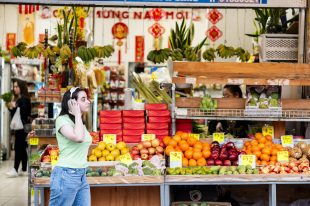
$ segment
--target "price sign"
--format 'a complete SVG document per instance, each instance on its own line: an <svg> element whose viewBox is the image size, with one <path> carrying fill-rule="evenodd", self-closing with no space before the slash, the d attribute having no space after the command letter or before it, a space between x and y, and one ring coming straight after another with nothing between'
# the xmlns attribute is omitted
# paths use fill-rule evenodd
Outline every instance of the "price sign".
<svg viewBox="0 0 310 206"><path fill-rule="evenodd" d="M182 167L182 153L180 152L170 152L170 168L181 167Z"/></svg>
<svg viewBox="0 0 310 206"><path fill-rule="evenodd" d="M274 127L272 126L264 126L262 129L262 134L265 136L270 135L273 139L274 137Z"/></svg>
<svg viewBox="0 0 310 206"><path fill-rule="evenodd" d="M289 160L289 155L288 151L281 151L277 152L277 161L280 162L288 162Z"/></svg>
<svg viewBox="0 0 310 206"><path fill-rule="evenodd" d="M112 144L116 145L116 134L104 134L103 137L103 141L107 144L111 143Z"/></svg>
<svg viewBox="0 0 310 206"><path fill-rule="evenodd" d="M216 141L220 143L220 144L224 143L225 139L225 137L224 133L213 133L213 141Z"/></svg>
<svg viewBox="0 0 310 206"><path fill-rule="evenodd" d="M39 138L35 137L30 137L29 140L29 144L33 146L35 146L39 144Z"/></svg>
<svg viewBox="0 0 310 206"><path fill-rule="evenodd" d="M156 135L154 134L142 134L141 140L144 141L150 141L156 138Z"/></svg>
<svg viewBox="0 0 310 206"><path fill-rule="evenodd" d="M196 134L190 133L189 136L194 138L199 141L200 137L200 134Z"/></svg>
<svg viewBox="0 0 310 206"><path fill-rule="evenodd" d="M54 166L58 163L58 157L60 156L55 155L51 155L51 165Z"/></svg>
<svg viewBox="0 0 310 206"><path fill-rule="evenodd" d="M176 115L185 116L187 116L188 112L189 111L185 108L177 108L176 111Z"/></svg>
<svg viewBox="0 0 310 206"><path fill-rule="evenodd" d="M188 84L193 84L195 87L196 83L196 80L198 79L191 77L186 77L185 79L185 83Z"/></svg>
<svg viewBox="0 0 310 206"><path fill-rule="evenodd" d="M129 153L125 153L127 154L124 154L120 156L119 155L120 162L127 164L130 164L132 161L131 155Z"/></svg>
<svg viewBox="0 0 310 206"><path fill-rule="evenodd" d="M293 147L294 145L293 136L291 135L285 135L281 136L281 142L283 147Z"/></svg>
<svg viewBox="0 0 310 206"><path fill-rule="evenodd" d="M256 167L256 156L254 155L239 155L239 165L245 165L243 166L251 165L253 169L254 168Z"/></svg>

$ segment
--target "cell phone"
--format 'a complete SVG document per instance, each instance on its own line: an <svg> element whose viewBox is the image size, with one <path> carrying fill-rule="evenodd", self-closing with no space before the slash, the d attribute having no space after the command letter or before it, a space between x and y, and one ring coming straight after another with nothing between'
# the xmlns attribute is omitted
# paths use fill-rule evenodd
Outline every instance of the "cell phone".
<svg viewBox="0 0 310 206"><path fill-rule="evenodd" d="M71 111L72 107L72 101L74 100L70 99L68 102L68 109L70 114L72 114L72 109Z"/></svg>

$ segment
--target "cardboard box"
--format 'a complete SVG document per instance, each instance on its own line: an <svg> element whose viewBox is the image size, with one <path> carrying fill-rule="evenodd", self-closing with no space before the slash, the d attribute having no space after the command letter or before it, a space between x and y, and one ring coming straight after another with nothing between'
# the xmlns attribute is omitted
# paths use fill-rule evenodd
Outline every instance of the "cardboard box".
<svg viewBox="0 0 310 206"><path fill-rule="evenodd" d="M169 123L147 123L146 126L147 129L150 130L154 129L167 130L169 129Z"/></svg>
<svg viewBox="0 0 310 206"><path fill-rule="evenodd" d="M145 128L145 123L123 123L123 129L128 129L132 130L135 129L140 130L144 130Z"/></svg>
<svg viewBox="0 0 310 206"><path fill-rule="evenodd" d="M130 136L139 135L141 138L141 135L145 133L145 130L123 130L123 135Z"/></svg>
<svg viewBox="0 0 310 206"><path fill-rule="evenodd" d="M190 130L191 132L192 128L192 123L177 123L176 125L176 129L177 131Z"/></svg>
<svg viewBox="0 0 310 206"><path fill-rule="evenodd" d="M123 117L144 117L145 115L145 110L123 110Z"/></svg>
<svg viewBox="0 0 310 206"><path fill-rule="evenodd" d="M141 135L136 135L128 136L124 135L123 137L123 141L127 143L137 143L141 142Z"/></svg>
<svg viewBox="0 0 310 206"><path fill-rule="evenodd" d="M149 117L170 117L171 115L169 110L148 110L147 114L148 114Z"/></svg>
<svg viewBox="0 0 310 206"><path fill-rule="evenodd" d="M100 120L100 124L121 124L123 121L124 120L120 117L115 118L105 117L101 117Z"/></svg>
<svg viewBox="0 0 310 206"><path fill-rule="evenodd" d="M100 124L100 130L122 130L122 124Z"/></svg>
<svg viewBox="0 0 310 206"><path fill-rule="evenodd" d="M163 104L157 103L159 104L145 104L145 110L167 110L168 108L167 104Z"/></svg>
<svg viewBox="0 0 310 206"><path fill-rule="evenodd" d="M116 134L118 136L122 136L123 135L123 131L121 130L116 130L110 129L112 130L100 130L100 136L102 137L103 134Z"/></svg>
<svg viewBox="0 0 310 206"><path fill-rule="evenodd" d="M145 118L143 117L124 117L123 120L124 123L145 123Z"/></svg>
<svg viewBox="0 0 310 206"><path fill-rule="evenodd" d="M147 130L147 134L154 134L157 136L155 137L160 136L168 136L169 134L169 130Z"/></svg>
<svg viewBox="0 0 310 206"><path fill-rule="evenodd" d="M169 117L149 117L148 120L149 123L169 123L171 122L171 118Z"/></svg>
<svg viewBox="0 0 310 206"><path fill-rule="evenodd" d="M110 117L114 118L118 117L122 117L122 111L114 110L102 110L99 112L99 116L102 117Z"/></svg>

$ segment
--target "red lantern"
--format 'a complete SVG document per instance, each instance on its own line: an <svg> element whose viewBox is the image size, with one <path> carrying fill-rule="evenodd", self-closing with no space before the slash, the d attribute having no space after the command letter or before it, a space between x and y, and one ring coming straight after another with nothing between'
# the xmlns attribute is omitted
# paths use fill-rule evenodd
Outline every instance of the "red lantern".
<svg viewBox="0 0 310 206"><path fill-rule="evenodd" d="M163 9L156 8L151 10L152 17L155 21L159 21L160 20L164 17L164 13Z"/></svg>
<svg viewBox="0 0 310 206"><path fill-rule="evenodd" d="M122 63L121 62L121 50L120 48L123 44L122 39L127 38L129 30L127 25L121 22L117 22L119 23L114 24L112 28L112 34L114 38L118 39L117 44L118 48L119 46L118 55L118 64Z"/></svg>
<svg viewBox="0 0 310 206"><path fill-rule="evenodd" d="M156 22L157 23L155 23L151 26L148 28L148 32L155 38L155 49L158 50L159 50L159 40L158 40L162 35L165 31L165 28L160 25L160 24Z"/></svg>

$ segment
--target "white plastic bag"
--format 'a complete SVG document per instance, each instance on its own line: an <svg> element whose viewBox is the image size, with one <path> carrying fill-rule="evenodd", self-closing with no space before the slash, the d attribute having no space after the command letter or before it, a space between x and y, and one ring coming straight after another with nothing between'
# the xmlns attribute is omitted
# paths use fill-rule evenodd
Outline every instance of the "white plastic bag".
<svg viewBox="0 0 310 206"><path fill-rule="evenodd" d="M11 122L10 127L13 130L20 130L24 128L23 124L21 120L20 109L21 108L17 107L16 111L13 117Z"/></svg>

